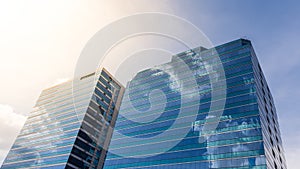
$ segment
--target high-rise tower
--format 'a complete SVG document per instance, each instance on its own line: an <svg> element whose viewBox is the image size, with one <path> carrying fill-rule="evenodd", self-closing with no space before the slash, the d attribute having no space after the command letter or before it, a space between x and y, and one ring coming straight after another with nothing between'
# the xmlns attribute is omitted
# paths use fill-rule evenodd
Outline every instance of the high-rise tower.
<svg viewBox="0 0 300 169"><path fill-rule="evenodd" d="M138 73L127 85L121 105L112 140L104 167L105 169L126 168L152 169L157 168L162 169L176 168L201 169L210 168L243 169L249 168L258 169L286 169L285 161L276 112L272 96L266 82L250 41L242 38L210 49L198 48L184 52L174 56L171 62L148 69Z"/></svg>
<svg viewBox="0 0 300 169"><path fill-rule="evenodd" d="M10 168L81 168L102 168L113 129L117 116L124 88L104 69L99 71L58 85L45 90L41 94L33 110L26 121L24 126L12 147L2 166L3 169Z"/></svg>

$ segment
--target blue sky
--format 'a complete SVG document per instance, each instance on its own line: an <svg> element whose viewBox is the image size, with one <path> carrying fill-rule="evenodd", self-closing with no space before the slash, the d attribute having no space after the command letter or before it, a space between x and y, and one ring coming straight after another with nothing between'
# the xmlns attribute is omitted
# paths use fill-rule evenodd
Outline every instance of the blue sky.
<svg viewBox="0 0 300 169"><path fill-rule="evenodd" d="M246 1L234 0L221 1L179 0L94 0L88 1L70 0L63 1L49 0L47 1L30 0L26 1L0 1L0 74L2 78L0 92L0 138L0 164L20 129L24 120L43 88L50 86L72 76L77 59L83 47L91 36L105 25L121 17L140 12L162 12L177 15L190 21L202 30L215 46L233 40L244 37L250 39L252 42L274 98L277 111L289 169L298 169L298 154L300 154L300 122L300 109L298 104L300 93L298 89L300 82L299 76L300 68L300 52L298 39L300 35L300 2L294 1L268 1L250 0ZM15 123L11 123L8 119L14 119Z"/></svg>

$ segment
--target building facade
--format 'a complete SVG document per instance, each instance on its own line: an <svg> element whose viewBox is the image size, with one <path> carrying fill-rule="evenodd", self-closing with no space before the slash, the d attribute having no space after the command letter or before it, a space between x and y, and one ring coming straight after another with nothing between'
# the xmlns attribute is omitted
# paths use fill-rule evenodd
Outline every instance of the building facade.
<svg viewBox="0 0 300 169"><path fill-rule="evenodd" d="M102 168L115 123L124 89L105 69L99 71L58 85L45 90L41 94L33 110L26 121L25 124L8 154L1 168L61 168Z"/></svg>
<svg viewBox="0 0 300 169"><path fill-rule="evenodd" d="M250 41L242 38L216 47L212 49L206 49L201 47L175 55L171 62L139 72L127 85L114 131L112 139L104 166L105 169L125 168L154 169L184 168L189 169L221 168L232 169L287 169L286 165L274 102Z"/></svg>

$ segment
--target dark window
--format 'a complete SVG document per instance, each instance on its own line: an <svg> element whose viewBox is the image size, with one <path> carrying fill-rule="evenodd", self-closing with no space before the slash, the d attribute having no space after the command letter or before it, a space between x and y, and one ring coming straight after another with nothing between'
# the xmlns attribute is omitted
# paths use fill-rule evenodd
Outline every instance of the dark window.
<svg viewBox="0 0 300 169"><path fill-rule="evenodd" d="M88 144L78 139L76 139L75 144L76 145L85 150L89 152L94 152L95 148L94 148ZM94 142L90 143L93 144L93 143Z"/></svg>
<svg viewBox="0 0 300 169"><path fill-rule="evenodd" d="M273 147L274 144L272 138L270 138L270 141Z"/></svg>
<svg viewBox="0 0 300 169"><path fill-rule="evenodd" d="M274 162L275 169L278 169L278 167L276 163Z"/></svg>
<svg viewBox="0 0 300 169"><path fill-rule="evenodd" d="M72 164L78 167L81 167L85 164L83 162L77 159L72 156L71 155L68 161Z"/></svg>
<svg viewBox="0 0 300 169"><path fill-rule="evenodd" d="M266 97L263 97L264 101L265 104L267 104L267 102L265 98ZM267 105L265 105L265 106L266 106Z"/></svg>
<svg viewBox="0 0 300 169"><path fill-rule="evenodd" d="M274 115L274 112L272 108L271 111L272 115Z"/></svg>
<svg viewBox="0 0 300 169"><path fill-rule="evenodd" d="M280 153L281 153L281 150L278 144L277 147L277 148Z"/></svg>
<svg viewBox="0 0 300 169"><path fill-rule="evenodd" d="M93 141L84 131L80 130L78 134L79 137L84 138L84 140L90 143L94 142ZM81 142L81 141L80 140L80 142Z"/></svg>
<svg viewBox="0 0 300 169"><path fill-rule="evenodd" d="M277 136L276 137L276 141L279 142L279 140Z"/></svg>
<svg viewBox="0 0 300 169"><path fill-rule="evenodd" d="M265 106L265 113L267 114L268 113L268 109L266 105ZM265 99L264 98L264 100L265 100Z"/></svg>
<svg viewBox="0 0 300 169"><path fill-rule="evenodd" d="M274 118L274 116L272 119L274 124L276 124L276 122Z"/></svg>
<svg viewBox="0 0 300 169"><path fill-rule="evenodd" d="M272 132L269 126L268 127L269 133L272 134Z"/></svg>

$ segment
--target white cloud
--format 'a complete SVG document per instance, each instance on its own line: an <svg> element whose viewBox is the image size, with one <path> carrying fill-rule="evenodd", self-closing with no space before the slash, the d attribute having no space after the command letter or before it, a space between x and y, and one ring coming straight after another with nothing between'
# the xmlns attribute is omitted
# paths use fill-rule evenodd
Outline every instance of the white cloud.
<svg viewBox="0 0 300 169"><path fill-rule="evenodd" d="M54 83L48 86L48 87L52 87L60 84L68 81L72 79L70 78L58 78L60 79L56 79Z"/></svg>
<svg viewBox="0 0 300 169"><path fill-rule="evenodd" d="M24 124L26 119L26 116L19 114L15 112L14 111L12 107L8 105L0 104L0 152L0 167L2 163L14 141Z"/></svg>

